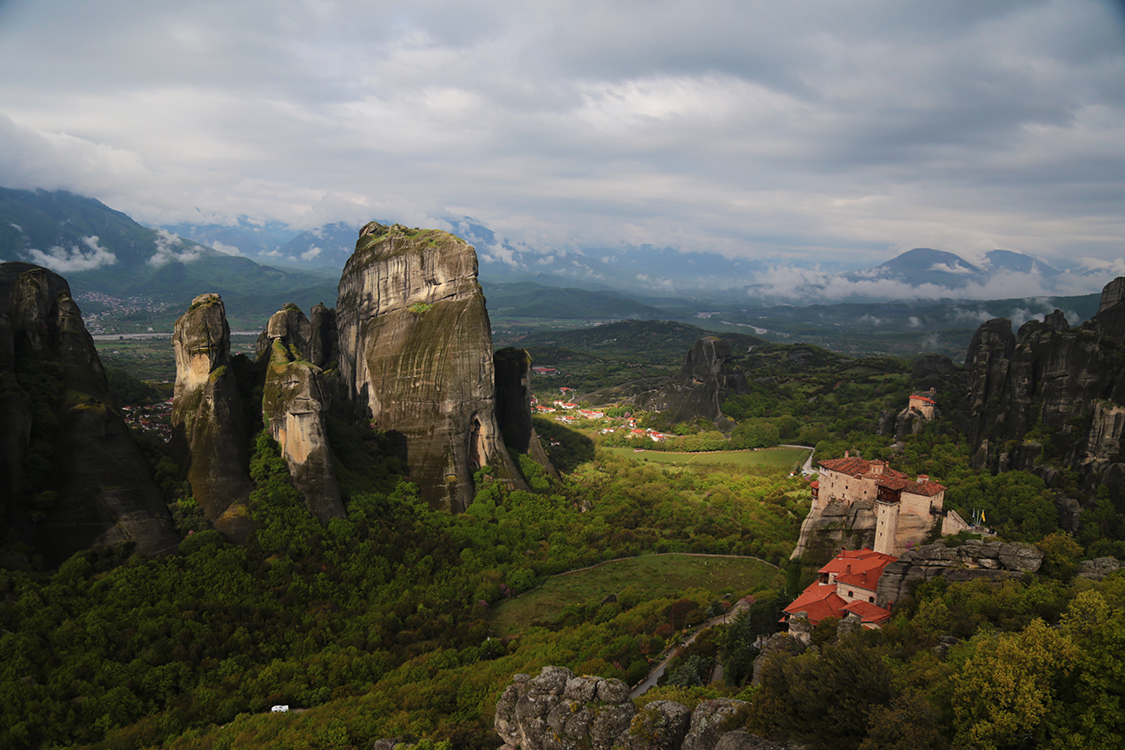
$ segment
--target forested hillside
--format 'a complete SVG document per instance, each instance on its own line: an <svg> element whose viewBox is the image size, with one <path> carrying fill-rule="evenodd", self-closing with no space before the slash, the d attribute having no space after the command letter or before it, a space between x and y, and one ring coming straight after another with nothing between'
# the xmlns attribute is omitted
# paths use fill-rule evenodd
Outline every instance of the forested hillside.
<svg viewBox="0 0 1125 750"><path fill-rule="evenodd" d="M1089 506L1079 527L1068 526L1043 479L1024 471L993 474L973 469L963 435L947 415L901 438L878 434L880 417L934 377L895 359L848 359L814 347L769 345L739 358L753 387L723 406L739 422L732 434L814 444L817 458L838 457L846 450L888 459L897 470L931 475L947 486L946 505L966 515L982 511L1002 539L1037 543L1047 557L1040 573L998 584L927 582L897 604L891 625L878 632L842 637L830 621L813 631L818 651L786 653L763 665L761 686L750 686L757 636L777 630L779 612L810 579L811 568L787 562L810 499L805 477L723 463L698 468L650 463L602 450L593 424L535 423L564 479L557 481L524 456L518 462L532 492L515 490L481 470L475 500L462 515L433 511L420 500L386 434L332 419L328 427L347 515L322 526L305 511L275 443L263 432L254 439L251 475L257 487L249 509L257 528L243 547L228 543L204 521L178 469L155 438L142 440L183 539L176 554L145 560L123 545L81 552L52 572L10 539L0 560L0 747L195 748L226 747L365 748L381 737L409 737L420 747L495 748L492 707L514 673L537 673L548 664L636 683L695 626L750 594L754 600L745 616L709 630L671 663L661 684L641 700L671 698L692 705L709 697L736 696L754 703L732 723L815 747L1024 747L1076 741L1087 747L1118 747L1122 712L1115 688L1125 655L1120 573L1099 582L1075 577L1081 559L1125 552L1125 523L1108 492L1067 492ZM630 588L562 608L514 634L502 634L491 619L496 606L557 574L614 558L665 552L755 556L779 566L773 580L722 589L688 588L669 598L649 598ZM714 660L725 666L724 680L704 685ZM681 438L702 440L707 426L687 424ZM946 415L954 410L952 388L938 400ZM271 714L277 703L291 706L289 715Z"/></svg>

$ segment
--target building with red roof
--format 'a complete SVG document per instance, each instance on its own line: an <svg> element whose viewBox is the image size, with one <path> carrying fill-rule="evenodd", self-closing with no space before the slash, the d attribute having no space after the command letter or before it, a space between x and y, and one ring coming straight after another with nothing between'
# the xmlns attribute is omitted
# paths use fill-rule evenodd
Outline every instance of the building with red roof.
<svg viewBox="0 0 1125 750"><path fill-rule="evenodd" d="M898 557L907 549L922 542L938 523L946 534L945 514L943 506L945 487L923 474L914 479L879 460L869 461L846 453L844 458L819 461L819 478L812 492L812 506L810 513L830 503L837 502L850 506L860 501L875 509L876 515L874 551Z"/></svg>
<svg viewBox="0 0 1125 750"><path fill-rule="evenodd" d="M898 558L868 549L841 551L836 557L818 571L818 580L812 584L792 603L784 609L787 617L803 611L812 627L828 616L841 618L853 613L860 617L864 628L878 628L891 617L890 607L880 607L875 604L878 581L886 566Z"/></svg>
<svg viewBox="0 0 1125 750"><path fill-rule="evenodd" d="M936 406L935 398L936 394L932 387L929 391L912 393L908 401L908 409L916 411L928 420L933 419Z"/></svg>

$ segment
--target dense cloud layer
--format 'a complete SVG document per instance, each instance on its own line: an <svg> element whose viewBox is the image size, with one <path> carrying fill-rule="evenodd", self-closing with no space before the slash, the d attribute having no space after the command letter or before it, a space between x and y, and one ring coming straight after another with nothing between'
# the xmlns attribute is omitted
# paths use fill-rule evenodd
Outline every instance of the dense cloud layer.
<svg viewBox="0 0 1125 750"><path fill-rule="evenodd" d="M1120 262L1125 231L1125 28L1117 3L1097 0L777 2L468 2L448 0L368 3L322 0L156 3L139 0L10 0L0 5L0 181L9 187L62 187L92 195L145 221L168 223L209 215L271 217L305 228L336 220L358 224L372 218L441 226L443 217L471 215L509 240L537 250L642 243L762 258L780 267L815 262L872 265L908 248L927 245L972 257L999 246L1039 255L1052 264Z"/></svg>

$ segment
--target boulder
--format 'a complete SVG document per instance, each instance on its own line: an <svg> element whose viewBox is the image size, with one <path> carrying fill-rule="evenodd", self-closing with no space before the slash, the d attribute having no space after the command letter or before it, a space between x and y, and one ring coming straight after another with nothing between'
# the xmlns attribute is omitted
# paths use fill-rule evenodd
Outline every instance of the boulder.
<svg viewBox="0 0 1125 750"><path fill-rule="evenodd" d="M553 750L576 750L580 748L610 750L623 732L628 729L636 711L630 698L628 687L618 680L607 680L595 677L575 677L569 669L547 666L534 678L524 675L516 675L497 703L493 728L507 746L529 750L549 747Z"/></svg>
<svg viewBox="0 0 1125 750"><path fill-rule="evenodd" d="M713 750L789 750L793 747L787 743L780 743L757 736L744 731L738 730L725 734L715 746Z"/></svg>
<svg viewBox="0 0 1125 750"><path fill-rule="evenodd" d="M690 726L692 713L686 706L672 701L658 700L646 704L632 719L629 728L622 733L614 747L624 750L679 750Z"/></svg>
<svg viewBox="0 0 1125 750"><path fill-rule="evenodd" d="M745 702L729 699L702 701L693 712L681 703L663 700L650 702L638 712L633 705L627 686L619 680L589 676L575 677L569 669L547 666L534 678L524 674L516 674L496 704L494 727L507 750L707 750L720 747L753 747L765 750L782 750L787 746L765 741L742 732L722 733L722 724L744 706ZM766 744L739 744L754 741Z"/></svg>
<svg viewBox="0 0 1125 750"><path fill-rule="evenodd" d="M682 744L682 750L713 750L723 735L722 724L745 706L750 705L744 701L724 698L702 701L692 713L690 726Z"/></svg>
<svg viewBox="0 0 1125 750"><path fill-rule="evenodd" d="M1110 574L1122 569L1122 565L1121 561L1113 557L1107 556L1079 562L1077 576L1081 578L1100 581Z"/></svg>

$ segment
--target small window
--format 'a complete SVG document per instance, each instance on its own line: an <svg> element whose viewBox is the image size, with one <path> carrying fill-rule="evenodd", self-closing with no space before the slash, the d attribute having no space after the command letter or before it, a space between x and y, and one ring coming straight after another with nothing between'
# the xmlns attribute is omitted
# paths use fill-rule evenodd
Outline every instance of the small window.
<svg viewBox="0 0 1125 750"><path fill-rule="evenodd" d="M850 597L854 597L854 592L850 590L846 594Z"/></svg>
<svg viewBox="0 0 1125 750"><path fill-rule="evenodd" d="M875 599L873 596L869 596L868 598L870 603L874 603Z"/></svg>

